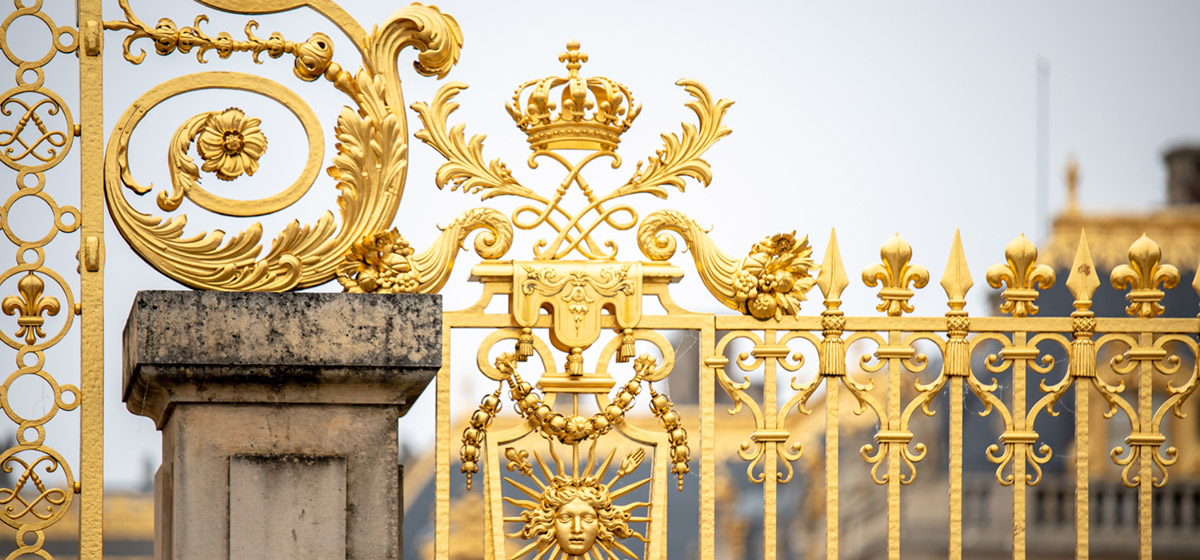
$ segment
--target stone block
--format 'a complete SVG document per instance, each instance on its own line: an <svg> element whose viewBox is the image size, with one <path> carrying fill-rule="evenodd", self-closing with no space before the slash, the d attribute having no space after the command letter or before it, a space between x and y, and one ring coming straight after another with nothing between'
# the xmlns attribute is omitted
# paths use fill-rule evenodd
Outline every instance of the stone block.
<svg viewBox="0 0 1200 560"><path fill-rule="evenodd" d="M266 558L346 558L346 462L344 457L283 455L279 456L235 455L230 458L229 473L229 538L230 560L260 560Z"/></svg>
<svg viewBox="0 0 1200 560"><path fill-rule="evenodd" d="M357 294L276 294L197 292L141 292L136 299L125 333L124 398L129 411L152 418L163 434L163 464L156 476L156 558L179 560L223 560L244 558L290 560L301 558L396 559L400 557L401 513L397 421L442 365L440 297Z"/></svg>
<svg viewBox="0 0 1200 560"><path fill-rule="evenodd" d="M323 402L400 404L402 415L430 381L441 364L441 297L436 295L393 295L325 293L253 293L198 291L143 291L136 296L124 333L123 399L132 413L152 418L161 430L172 406L182 402Z"/></svg>

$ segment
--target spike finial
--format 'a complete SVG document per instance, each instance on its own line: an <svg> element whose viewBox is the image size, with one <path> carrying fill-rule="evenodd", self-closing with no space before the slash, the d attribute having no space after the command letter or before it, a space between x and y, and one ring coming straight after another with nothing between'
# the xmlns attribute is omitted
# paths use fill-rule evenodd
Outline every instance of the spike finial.
<svg viewBox="0 0 1200 560"><path fill-rule="evenodd" d="M1085 231L1081 230L1079 243L1076 255L1066 282L1067 287L1075 299L1074 305L1077 310L1088 310L1092 304L1092 297L1100 284L1087 240Z"/></svg>
<svg viewBox="0 0 1200 560"><path fill-rule="evenodd" d="M849 284L842 262L836 238L836 232L833 228L817 280L817 284L824 296L827 309L834 310L839 309L841 302L840 297L842 292Z"/></svg>
<svg viewBox="0 0 1200 560"><path fill-rule="evenodd" d="M949 300L948 304L952 311L960 311L964 308L966 303L965 296L973 285L961 241L960 231L956 230L950 254L940 285L944 288Z"/></svg>

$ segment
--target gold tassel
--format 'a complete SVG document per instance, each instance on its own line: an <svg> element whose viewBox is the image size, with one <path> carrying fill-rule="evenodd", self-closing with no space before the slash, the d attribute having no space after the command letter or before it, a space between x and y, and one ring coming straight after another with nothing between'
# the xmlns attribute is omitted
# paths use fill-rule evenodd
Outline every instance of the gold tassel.
<svg viewBox="0 0 1200 560"><path fill-rule="evenodd" d="M518 360L523 362L534 353L533 346L533 338L531 328L524 328L518 340L517 345L516 352Z"/></svg>
<svg viewBox="0 0 1200 560"><path fill-rule="evenodd" d="M578 348L573 348L567 358L567 362L566 373L570 376L579 376L583 375L583 362L582 349Z"/></svg>
<svg viewBox="0 0 1200 560"><path fill-rule="evenodd" d="M617 358L617 362L627 362L635 357L635 340L633 334L633 330L627 328L622 331L622 343Z"/></svg>

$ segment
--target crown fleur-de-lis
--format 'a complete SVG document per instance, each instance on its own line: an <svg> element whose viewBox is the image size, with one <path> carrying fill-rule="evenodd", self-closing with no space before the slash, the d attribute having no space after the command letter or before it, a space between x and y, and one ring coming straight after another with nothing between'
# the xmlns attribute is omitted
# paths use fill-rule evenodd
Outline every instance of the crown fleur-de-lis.
<svg viewBox="0 0 1200 560"><path fill-rule="evenodd" d="M580 50L580 45L579 41L573 38L566 45L567 50L559 54L559 62L567 62L567 67L570 77L574 77L578 76L578 71L583 63L588 61L588 55L584 52Z"/></svg>
<svg viewBox="0 0 1200 560"><path fill-rule="evenodd" d="M15 334L19 337L24 336L26 345L34 345L39 338L46 338L42 327L45 321L41 314L56 315L60 309L60 304L56 298L49 296L43 297L44 281L29 271L18 283L18 291L20 295L9 295L0 302L0 307L6 315L20 314L17 319L18 329Z"/></svg>
<svg viewBox="0 0 1200 560"><path fill-rule="evenodd" d="M1151 319L1165 311L1160 302L1165 293L1156 287L1161 283L1166 290L1176 286L1180 279L1180 273L1174 265L1160 263L1162 253L1160 246L1144 234L1129 247L1129 264L1122 264L1114 268L1111 274L1111 283L1117 290L1130 289L1126 297L1131 302L1126 308L1127 314Z"/></svg>
<svg viewBox="0 0 1200 560"><path fill-rule="evenodd" d="M914 309L909 300L915 292L907 287L911 283L917 290L928 284L929 272L923 265L909 265L912 255L912 246L896 233L881 247L880 254L883 263L874 264L864 269L862 276L864 283L869 287L883 284L878 296L882 301L875 309L886 312L890 316L899 316Z"/></svg>
<svg viewBox="0 0 1200 560"><path fill-rule="evenodd" d="M1036 246L1022 234L1006 246L1005 253L1007 263L991 265L985 274L990 287L999 288L1003 282L1009 286L1002 294L1005 300L1001 307L1001 313L1011 313L1013 317L1021 317L1036 314L1039 308L1034 303L1039 294L1038 289L1049 289L1055 283L1055 273L1049 266L1036 263L1038 252Z"/></svg>

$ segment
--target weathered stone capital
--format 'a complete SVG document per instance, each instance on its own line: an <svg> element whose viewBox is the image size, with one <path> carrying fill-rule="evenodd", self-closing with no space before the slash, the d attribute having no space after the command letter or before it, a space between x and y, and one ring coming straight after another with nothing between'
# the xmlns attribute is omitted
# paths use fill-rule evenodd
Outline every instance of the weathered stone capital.
<svg viewBox="0 0 1200 560"><path fill-rule="evenodd" d="M123 399L131 413L152 418L161 430L176 403L259 403L396 404L403 414L441 366L441 301L438 295L389 295L333 293L281 293L190 291L148 291L137 294L124 334Z"/></svg>

